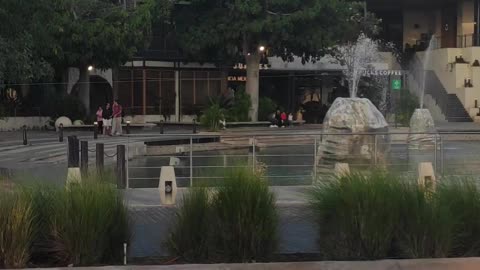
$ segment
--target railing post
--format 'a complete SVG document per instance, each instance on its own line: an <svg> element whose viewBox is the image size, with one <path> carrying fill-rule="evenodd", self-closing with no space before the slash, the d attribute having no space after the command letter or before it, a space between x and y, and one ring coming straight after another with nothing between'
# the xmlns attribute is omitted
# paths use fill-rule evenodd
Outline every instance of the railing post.
<svg viewBox="0 0 480 270"><path fill-rule="evenodd" d="M252 147L253 145L252 154L252 165L253 173L255 173L256 167L256 138L257 137L253 136Z"/></svg>
<svg viewBox="0 0 480 270"><path fill-rule="evenodd" d="M97 174L99 175L103 175L104 169L104 144L102 143L97 143L96 146L96 166Z"/></svg>
<svg viewBox="0 0 480 270"><path fill-rule="evenodd" d="M80 156L81 158L80 169L82 177L87 177L88 175L88 141L81 141L81 152Z"/></svg>
<svg viewBox="0 0 480 270"><path fill-rule="evenodd" d="M444 173L444 157L445 159L444 154L444 143L443 139L440 134L439 137L440 135L440 150L441 166L441 174L443 177Z"/></svg>
<svg viewBox="0 0 480 270"><path fill-rule="evenodd" d="M194 137L190 136L190 141L189 158L189 165L190 183L190 187L193 187L193 138Z"/></svg>
<svg viewBox="0 0 480 270"><path fill-rule="evenodd" d="M117 188L120 189L125 189L126 185L125 163L125 145L117 145L117 161L116 168L117 184Z"/></svg>
<svg viewBox="0 0 480 270"><path fill-rule="evenodd" d="M434 137L434 169L436 175L437 173L437 153L438 149L437 144L437 134L435 134Z"/></svg>
<svg viewBox="0 0 480 270"><path fill-rule="evenodd" d="M27 132L27 128L25 124L23 127L23 145L27 145L28 143Z"/></svg>
<svg viewBox="0 0 480 270"><path fill-rule="evenodd" d="M374 137L374 165L376 168L377 164L377 140L378 142L377 134L375 134Z"/></svg>
<svg viewBox="0 0 480 270"><path fill-rule="evenodd" d="M63 135L63 124L60 124L59 127L59 142L63 142L64 138L63 137L64 133Z"/></svg>
<svg viewBox="0 0 480 270"><path fill-rule="evenodd" d="M313 181L314 183L317 179L317 162L318 164L317 157L317 137L315 137L314 140L314 153L313 176Z"/></svg>

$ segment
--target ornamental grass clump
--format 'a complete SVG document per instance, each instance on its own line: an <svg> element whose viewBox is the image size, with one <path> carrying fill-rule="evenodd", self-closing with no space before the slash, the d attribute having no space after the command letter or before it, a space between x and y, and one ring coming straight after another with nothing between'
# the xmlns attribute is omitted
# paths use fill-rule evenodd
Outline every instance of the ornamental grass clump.
<svg viewBox="0 0 480 270"><path fill-rule="evenodd" d="M0 268L21 268L29 266L51 266L117 264L122 263L123 253L123 244L129 242L130 232L127 211L120 193L106 176L101 179L93 175L80 184L72 184L67 187L53 185L27 185L5 188L0 186Z"/></svg>
<svg viewBox="0 0 480 270"><path fill-rule="evenodd" d="M262 180L260 175L254 173L250 170L246 168L227 172L224 184L219 187L212 200L212 208L215 228L214 241L215 253L228 262L246 262L263 260L267 259L275 251L277 244L277 231L278 217L275 205L275 196L269 189L267 180Z"/></svg>
<svg viewBox="0 0 480 270"><path fill-rule="evenodd" d="M22 268L26 267L30 259L30 249L32 242L32 238L34 231L34 216L31 202L26 193L7 191L0 189L0 268Z"/></svg>
<svg viewBox="0 0 480 270"><path fill-rule="evenodd" d="M208 261L209 255L209 244L211 233L211 213L208 190L205 188L195 187L185 194L181 205L176 213L176 219L172 227L173 228L168 239L167 246L171 254L182 256L187 262L204 262Z"/></svg>
<svg viewBox="0 0 480 270"><path fill-rule="evenodd" d="M416 179L405 179L383 172L375 172L368 174L353 173L315 187L310 194L311 204L318 226L321 253L327 260L365 260L391 258L430 258L476 256L480 256L480 191L473 181L462 179L448 180L444 179L438 183L436 191L432 193L419 186Z"/></svg>
<svg viewBox="0 0 480 270"><path fill-rule="evenodd" d="M123 244L129 242L130 236L130 229L127 210L120 192L105 179L96 181L92 178L80 184L70 184L68 188L57 186L32 186L24 188L24 192L29 194L32 202L32 209L35 215L35 229L32 239L31 260L34 265L47 266L65 266L69 265L80 266L107 264L121 264L123 256Z"/></svg>
<svg viewBox="0 0 480 270"><path fill-rule="evenodd" d="M190 262L246 262L266 260L274 252L277 245L277 228L278 220L274 195L269 190L267 182L246 168L225 172L224 182L216 189L194 188L185 196L182 204L177 213L177 219L167 243L172 254Z"/></svg>
<svg viewBox="0 0 480 270"><path fill-rule="evenodd" d="M341 260L353 260L376 259L388 257L396 231L396 226L400 220L399 210L400 204L400 197L398 191L401 187L400 181L395 177L378 171L367 176L359 173L353 173L322 184L314 188L310 194L311 205L319 228L320 246L322 254L326 259Z"/></svg>

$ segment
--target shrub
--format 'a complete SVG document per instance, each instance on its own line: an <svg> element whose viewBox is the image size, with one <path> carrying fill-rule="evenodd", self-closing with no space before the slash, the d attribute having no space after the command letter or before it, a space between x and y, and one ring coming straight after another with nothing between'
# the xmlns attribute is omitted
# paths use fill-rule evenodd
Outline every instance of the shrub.
<svg viewBox="0 0 480 270"><path fill-rule="evenodd" d="M410 93L410 91L406 90L400 92L400 99L398 103L399 103L396 107L396 122L397 122L404 126L409 126L411 117L416 109L419 108L419 104L418 100L416 96Z"/></svg>
<svg viewBox="0 0 480 270"><path fill-rule="evenodd" d="M183 198L183 202L176 214L176 220L173 226L173 230L170 234L167 244L169 250L173 255L182 256L187 262L200 262L207 261L209 256L209 238L212 232L210 231L211 214L209 202L209 195L207 189L203 188L192 188Z"/></svg>
<svg viewBox="0 0 480 270"><path fill-rule="evenodd" d="M201 124L205 127L209 129L209 131L218 131L220 128L220 121L222 121L225 119L224 115L224 111L220 106L218 103L214 103L203 112L203 114L200 119L201 119Z"/></svg>
<svg viewBox="0 0 480 270"><path fill-rule="evenodd" d="M235 92L235 98L233 106L228 109L225 116L227 121L230 122L245 122L250 121L249 114L249 113L251 106L251 100L250 96L246 93L244 89L240 89Z"/></svg>
<svg viewBox="0 0 480 270"><path fill-rule="evenodd" d="M261 97L259 100L259 110L258 117L260 121L266 121L270 120L270 115L275 112L278 106L277 105L271 98L267 97Z"/></svg>
<svg viewBox="0 0 480 270"><path fill-rule="evenodd" d="M183 205L178 209L177 220L167 243L171 253L177 256L181 256L188 261L201 262L205 261L224 262L247 262L255 260L263 260L269 257L275 249L277 242L277 215L274 195L269 191L267 183L246 169L242 169L226 173L224 182L210 197L207 190L201 188L192 190L184 199Z"/></svg>
<svg viewBox="0 0 480 270"><path fill-rule="evenodd" d="M32 238L34 227L34 219L31 202L25 194L19 192L15 193L0 190L0 267L13 268L25 268L30 258L30 249L32 242Z"/></svg>
<svg viewBox="0 0 480 270"><path fill-rule="evenodd" d="M242 169L229 172L226 174L224 185L220 186L212 201L213 214L215 218L215 228L214 241L217 253L229 262L246 262L254 260L260 260L268 258L274 252L277 242L277 214L275 206L275 198L273 193L269 191L267 182L247 169Z"/></svg>
<svg viewBox="0 0 480 270"><path fill-rule="evenodd" d="M311 204L320 229L319 233L321 241L320 245L324 256L328 259L352 259L356 260L385 258L388 254L394 238L396 226L400 218L398 214L399 199L398 194L399 181L395 178L384 173L376 172L369 176L355 173L320 185L311 192Z"/></svg>

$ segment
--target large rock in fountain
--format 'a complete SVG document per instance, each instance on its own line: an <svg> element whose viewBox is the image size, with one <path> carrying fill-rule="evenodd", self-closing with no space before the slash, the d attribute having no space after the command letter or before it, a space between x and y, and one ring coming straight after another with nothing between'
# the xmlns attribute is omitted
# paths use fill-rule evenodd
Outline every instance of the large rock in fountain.
<svg viewBox="0 0 480 270"><path fill-rule="evenodd" d="M385 156L388 152L390 148L390 138L388 134L388 125L385 119L378 109L372 104L370 100L363 98L337 98L327 113L323 125L323 133L328 135L323 135L318 151L319 163L333 163L337 162L360 163L375 164L373 163L382 164L385 160Z"/></svg>
<svg viewBox="0 0 480 270"><path fill-rule="evenodd" d="M416 109L413 114L410 120L410 133L408 137L409 149L417 149L419 150L432 148L434 145L434 135L428 133L432 133L437 132L434 125L434 121L430 112L428 109ZM417 134L419 133L425 133L423 134Z"/></svg>

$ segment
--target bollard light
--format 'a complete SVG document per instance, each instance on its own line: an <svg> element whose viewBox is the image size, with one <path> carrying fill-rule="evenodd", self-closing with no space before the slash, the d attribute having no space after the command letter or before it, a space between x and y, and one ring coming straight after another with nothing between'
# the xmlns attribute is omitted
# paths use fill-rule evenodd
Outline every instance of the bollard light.
<svg viewBox="0 0 480 270"><path fill-rule="evenodd" d="M164 134L164 122L162 119L160 122L160 134Z"/></svg>
<svg viewBox="0 0 480 270"><path fill-rule="evenodd" d="M94 124L94 139L97 139L98 137L98 122L95 121Z"/></svg>
<svg viewBox="0 0 480 270"><path fill-rule="evenodd" d="M165 193L167 194L171 194L173 190L172 185L172 181L166 181L165 184Z"/></svg>
<svg viewBox="0 0 480 270"><path fill-rule="evenodd" d="M196 121L195 117L193 120L193 124L192 133L195 134L197 133Z"/></svg>
<svg viewBox="0 0 480 270"><path fill-rule="evenodd" d="M130 134L130 121L126 121L126 134Z"/></svg>

